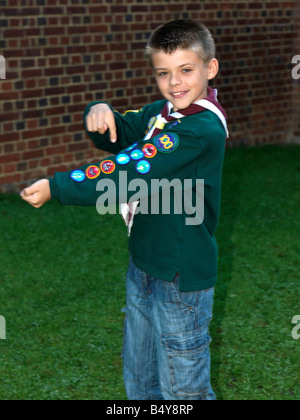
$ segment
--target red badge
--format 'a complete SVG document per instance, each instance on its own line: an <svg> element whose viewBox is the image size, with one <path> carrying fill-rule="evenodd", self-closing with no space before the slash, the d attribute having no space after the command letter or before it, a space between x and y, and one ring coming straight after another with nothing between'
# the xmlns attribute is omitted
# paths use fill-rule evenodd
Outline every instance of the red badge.
<svg viewBox="0 0 300 420"><path fill-rule="evenodd" d="M86 169L86 174L87 178L92 179L93 179L97 178L100 174L101 173L100 168L94 165L90 166Z"/></svg>
<svg viewBox="0 0 300 420"><path fill-rule="evenodd" d="M150 144L146 144L143 148L144 156L147 158L153 158L157 153L157 149L154 145Z"/></svg>
<svg viewBox="0 0 300 420"><path fill-rule="evenodd" d="M100 168L102 172L106 174L110 174L113 173L116 167L115 163L113 161L109 160L105 160L100 164Z"/></svg>

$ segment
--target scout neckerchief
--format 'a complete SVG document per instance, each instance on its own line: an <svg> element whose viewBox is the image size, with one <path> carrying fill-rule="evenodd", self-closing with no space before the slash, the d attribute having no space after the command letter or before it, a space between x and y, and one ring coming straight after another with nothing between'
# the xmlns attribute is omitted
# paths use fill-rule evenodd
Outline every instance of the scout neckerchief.
<svg viewBox="0 0 300 420"><path fill-rule="evenodd" d="M158 135L164 128L166 124L183 118L187 116L196 114L204 111L209 110L218 116L229 138L229 134L227 126L227 116L225 111L218 101L217 96L218 91L208 86L208 94L207 98L199 100L192 104L187 108L171 113L173 106L170 102L167 102L161 113L156 116L155 122L143 140L148 140ZM121 209L122 215L128 228L129 236L130 236L136 210L139 203L137 202L133 202L128 204L121 204Z"/></svg>
<svg viewBox="0 0 300 420"><path fill-rule="evenodd" d="M157 136L167 123L171 122L175 120L181 119L187 116L203 112L207 109L211 111L217 115L221 121L227 134L227 137L229 137L226 120L227 120L227 116L225 111L218 101L217 96L218 91L208 86L208 97L200 100L190 105L188 108L177 111L170 114L173 105L168 101L160 114L156 116L156 121L154 125L144 139L147 140L153 137Z"/></svg>

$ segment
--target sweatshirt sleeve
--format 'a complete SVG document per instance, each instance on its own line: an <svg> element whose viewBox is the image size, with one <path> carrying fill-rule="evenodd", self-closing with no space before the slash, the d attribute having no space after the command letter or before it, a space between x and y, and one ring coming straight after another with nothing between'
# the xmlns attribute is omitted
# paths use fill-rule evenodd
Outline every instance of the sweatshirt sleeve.
<svg viewBox="0 0 300 420"><path fill-rule="evenodd" d="M199 164L199 159L205 150L206 144L218 134L211 130L191 131L187 117L184 123L180 124L173 128L166 129L157 136L149 140L140 140L121 151L117 155L91 165L85 165L77 170L64 173L56 173L54 179L50 180L50 184L52 199L57 199L64 205L95 206L101 194L110 189L109 204L119 204L130 201L136 193L137 187L141 182L149 187L147 191L151 195L151 181L166 179L170 181L175 180L182 180L189 178Z"/></svg>

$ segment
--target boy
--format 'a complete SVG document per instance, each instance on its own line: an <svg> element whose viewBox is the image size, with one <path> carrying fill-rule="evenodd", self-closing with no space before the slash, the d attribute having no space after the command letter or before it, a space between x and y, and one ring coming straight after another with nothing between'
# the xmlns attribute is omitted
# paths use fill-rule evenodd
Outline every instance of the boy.
<svg viewBox="0 0 300 420"><path fill-rule="evenodd" d="M53 180L42 180L21 192L22 198L37 208L50 199L58 199L64 206L69 204L95 206L100 195L99 181L113 181L117 191L115 204L125 204L124 217L132 230L129 243L131 259L127 277L127 299L123 355L125 385L128 398L134 400L214 400L215 396L210 383L209 325L212 317L213 298L217 275L217 246L214 235L219 217L221 180L227 129L225 112L216 99L216 92L208 86L209 81L216 77L219 68L215 53L214 40L205 26L190 20L177 20L159 27L152 35L147 45L146 52L164 100L145 106L141 111L130 111L121 116L105 103L92 103L87 107L84 117L86 128L96 147L116 155L93 165L87 165L77 170L65 173L56 173ZM187 224L187 216L191 214L185 205L181 212L173 206L167 215L164 211L136 212L136 196L130 188L127 195L126 203L119 198L132 181L142 179L150 189L147 197L140 196L140 204L150 203L154 180L164 180L182 182L188 179L192 181L192 202L199 198L197 181L204 180L204 220ZM170 202L182 200L174 189L170 194ZM122 182L125 173L127 185ZM165 191L159 191L160 199Z"/></svg>

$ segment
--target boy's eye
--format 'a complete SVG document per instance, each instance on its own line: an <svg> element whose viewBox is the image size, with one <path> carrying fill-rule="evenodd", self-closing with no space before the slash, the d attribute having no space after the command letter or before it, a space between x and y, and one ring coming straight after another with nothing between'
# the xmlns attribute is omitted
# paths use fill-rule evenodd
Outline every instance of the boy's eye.
<svg viewBox="0 0 300 420"><path fill-rule="evenodd" d="M183 73L187 73L192 71L193 70L186 68L188 69L184 69L183 72Z"/></svg>
<svg viewBox="0 0 300 420"><path fill-rule="evenodd" d="M157 74L159 78L160 77L163 77L167 75L167 72L161 72Z"/></svg>

